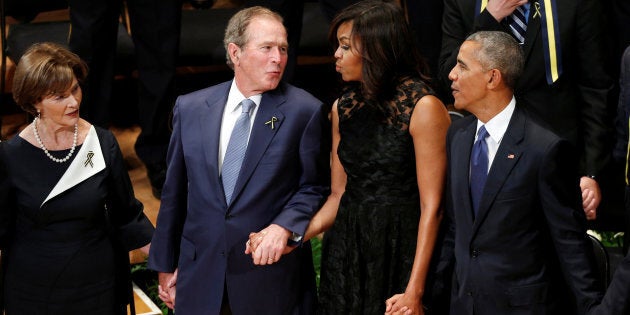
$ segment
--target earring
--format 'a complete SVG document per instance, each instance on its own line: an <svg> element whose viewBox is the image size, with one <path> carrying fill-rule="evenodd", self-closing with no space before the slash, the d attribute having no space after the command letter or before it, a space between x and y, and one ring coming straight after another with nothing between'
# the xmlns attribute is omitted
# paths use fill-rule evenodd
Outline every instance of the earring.
<svg viewBox="0 0 630 315"><path fill-rule="evenodd" d="M37 118L40 119L41 119L41 111L39 110L37 110Z"/></svg>

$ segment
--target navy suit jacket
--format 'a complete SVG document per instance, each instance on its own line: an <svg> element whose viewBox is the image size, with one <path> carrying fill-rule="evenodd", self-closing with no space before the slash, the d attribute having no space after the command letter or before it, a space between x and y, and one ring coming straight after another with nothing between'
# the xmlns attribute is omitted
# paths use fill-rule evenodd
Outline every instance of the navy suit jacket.
<svg viewBox="0 0 630 315"><path fill-rule="evenodd" d="M601 303L590 312L589 315L625 315L630 314L630 251L617 267L612 281L607 289L606 293Z"/></svg>
<svg viewBox="0 0 630 315"><path fill-rule="evenodd" d="M472 115L456 121L450 127L447 138L447 154L449 163L447 175L446 203L447 215L445 219L446 233L440 260L455 262L451 300L451 314L474 314L478 315L513 314L583 314L602 296L595 278L592 250L585 233L585 217L581 208L576 159L570 144L536 123L517 107L514 113L491 166L478 211L478 215L474 218L470 199L469 178L470 155L476 130L477 119ZM573 298L565 296L569 291L577 301L578 309L567 300Z"/></svg>
<svg viewBox="0 0 630 315"><path fill-rule="evenodd" d="M525 59L523 72L516 85L515 95L520 107L528 111L557 134L573 143L577 147L581 175L600 175L610 156L611 132L607 99L612 83L604 68L604 40L602 15L600 0L556 0L558 11L556 22L559 28L563 73L555 83L548 85L545 72L545 58L543 52L543 34L545 30L536 12L534 2L543 3L543 0L532 1L525 41L523 48ZM440 81L447 87L451 85L448 74L455 65L459 47L468 35L478 31L498 31L511 32L504 24L497 22L486 9L477 16L475 10L476 0L445 0L444 4L442 49L440 59Z"/></svg>
<svg viewBox="0 0 630 315"><path fill-rule="evenodd" d="M228 206L225 199L218 164L220 131L222 116L231 82L221 84L179 97L174 108L173 131L167 156L168 168L155 232L152 243L148 266L156 271L172 272L178 267L176 314L219 314L225 285L227 289L231 308L234 314L310 314L314 300L315 286L310 247L307 243L281 258L277 264L255 267L250 256L244 254L248 234L274 223L302 236L312 216L319 208L327 191L327 179L329 175L329 149L327 145L328 118L321 102L305 91L284 83L275 90L264 93L254 122L245 158L234 191L232 203ZM275 123L266 124L275 117Z"/></svg>

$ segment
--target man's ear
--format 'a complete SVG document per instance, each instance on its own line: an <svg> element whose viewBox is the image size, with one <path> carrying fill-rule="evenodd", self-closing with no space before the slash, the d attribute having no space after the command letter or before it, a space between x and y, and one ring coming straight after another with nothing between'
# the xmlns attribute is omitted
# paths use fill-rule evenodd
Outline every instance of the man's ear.
<svg viewBox="0 0 630 315"><path fill-rule="evenodd" d="M501 72L497 69L492 69L488 72L489 76L487 85L489 89L493 89L497 87L501 84L503 80Z"/></svg>
<svg viewBox="0 0 630 315"><path fill-rule="evenodd" d="M229 43L227 48L228 48L229 57L234 65L237 65L240 57L241 49L239 46L234 43Z"/></svg>

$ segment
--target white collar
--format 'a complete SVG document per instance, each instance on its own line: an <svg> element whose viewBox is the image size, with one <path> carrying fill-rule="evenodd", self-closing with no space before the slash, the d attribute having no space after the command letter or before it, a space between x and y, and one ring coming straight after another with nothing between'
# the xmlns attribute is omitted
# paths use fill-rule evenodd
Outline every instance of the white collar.
<svg viewBox="0 0 630 315"><path fill-rule="evenodd" d="M229 113L234 112L239 106L240 102L246 98L239 90L236 84L236 80L232 80L232 82L228 96L225 111ZM257 94L249 97L249 99L255 102L258 108L261 102L262 94Z"/></svg>
<svg viewBox="0 0 630 315"><path fill-rule="evenodd" d="M515 104L516 102L513 96L511 100L508 104L501 112L496 115L486 123L484 125L481 121L477 120L477 133L479 128L483 125L486 129L490 137L498 144L500 143L506 131L513 113L515 109Z"/></svg>
<svg viewBox="0 0 630 315"><path fill-rule="evenodd" d="M91 126L85 139L83 144L66 171L40 206L41 207L49 200L80 183L88 178L105 169L105 163L99 140L94 126Z"/></svg>

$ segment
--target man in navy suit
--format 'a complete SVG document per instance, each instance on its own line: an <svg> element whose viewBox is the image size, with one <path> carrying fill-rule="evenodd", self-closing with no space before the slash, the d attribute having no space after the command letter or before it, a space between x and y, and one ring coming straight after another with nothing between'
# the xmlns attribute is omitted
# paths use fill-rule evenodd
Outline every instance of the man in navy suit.
<svg viewBox="0 0 630 315"><path fill-rule="evenodd" d="M606 293L600 305L593 308L589 314L590 315L625 315L630 314L630 253L628 253L622 261L618 265L612 280L606 291Z"/></svg>
<svg viewBox="0 0 630 315"><path fill-rule="evenodd" d="M232 17L227 27L224 40L228 63L234 70L234 80L179 97L174 108L173 130L167 158L168 168L148 266L159 272L160 296L179 314L311 314L315 296L315 282L310 246L306 243L279 259L286 244L298 244L312 216L318 209L327 191L329 159L327 114L321 102L303 90L280 82L287 60L287 34L279 15L263 7L252 7L240 11ZM253 101L256 105L249 111L250 127L249 139L238 175L232 190L224 182L232 131L237 128L244 98ZM262 231L262 243L251 256L245 254L245 246L250 231ZM229 189L232 196L225 196Z"/></svg>
<svg viewBox="0 0 630 315"><path fill-rule="evenodd" d="M524 11L526 28L522 46L525 58L524 71L514 88L519 107L560 136L569 140L576 148L576 156L581 177L579 182L583 195L583 207L588 219L595 219L597 209L602 199L599 182L610 159L610 147L612 136L607 103L612 81L605 71L605 40L601 0L444 0L442 48L440 59L440 81L446 85L450 84L447 76L456 62L457 50L468 34L478 31L500 31L513 35L508 20L518 7Z"/></svg>
<svg viewBox="0 0 630 315"><path fill-rule="evenodd" d="M571 144L537 123L517 106L513 93L516 80L522 71L523 55L518 43L506 32L479 32L468 37L459 50L456 64L449 74L456 108L468 111L474 115L453 122L447 137L448 166L445 227L446 235L440 258L442 267L454 262L450 308L451 314L495 315L499 314L583 314L601 299L601 291L595 277L593 256L585 227L586 220L580 204L579 178L574 150ZM483 160L487 166L480 172L477 165L484 165ZM477 134L489 135L479 141ZM476 184L481 177L486 184Z"/></svg>

